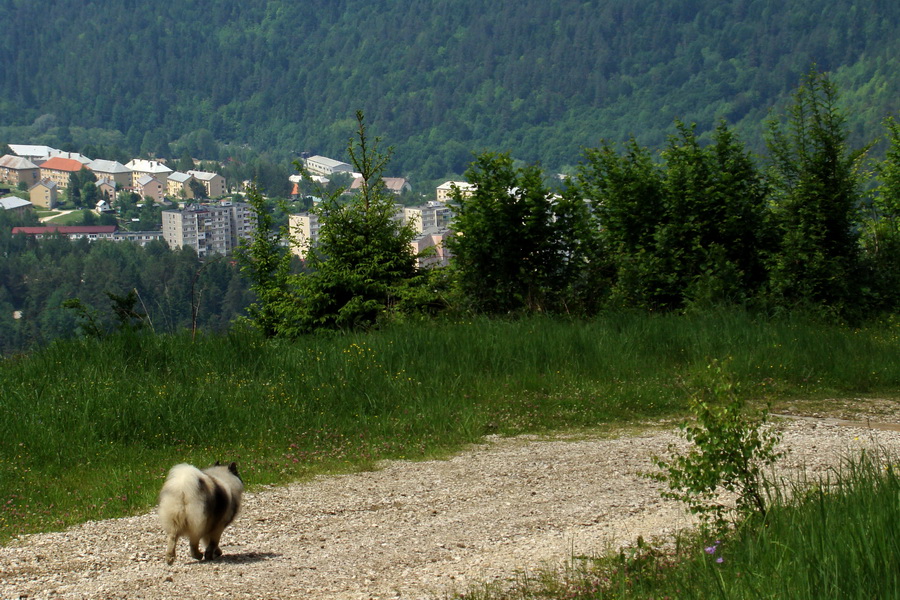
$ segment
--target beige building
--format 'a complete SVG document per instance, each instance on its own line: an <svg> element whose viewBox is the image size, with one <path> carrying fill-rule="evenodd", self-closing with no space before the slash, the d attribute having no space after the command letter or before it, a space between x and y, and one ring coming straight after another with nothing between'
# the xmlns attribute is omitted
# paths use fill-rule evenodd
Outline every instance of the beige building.
<svg viewBox="0 0 900 600"><path fill-rule="evenodd" d="M142 175L135 183L134 188L134 192L138 194L143 198L150 198L157 203L162 203L164 199L164 186L158 179L150 175Z"/></svg>
<svg viewBox="0 0 900 600"><path fill-rule="evenodd" d="M6 155L0 158L0 181L16 186L24 182L29 188L35 184L40 180L40 170L38 166L26 158L12 155Z"/></svg>
<svg viewBox="0 0 900 600"><path fill-rule="evenodd" d="M213 254L228 255L244 240L250 240L255 229L255 221L250 205L243 203L224 202L216 205L191 204L183 210L167 210L162 212L162 236L171 248L192 247L201 258Z"/></svg>
<svg viewBox="0 0 900 600"><path fill-rule="evenodd" d="M424 205L412 207L405 207L403 210L403 220L404 224L412 223L416 232L420 234L427 230L443 230L448 229L453 216L453 212L451 208L442 202L436 202L432 201Z"/></svg>
<svg viewBox="0 0 900 600"><path fill-rule="evenodd" d="M58 203L58 186L54 181L45 179L40 181L30 189L29 194L32 205L48 209L54 209Z"/></svg>
<svg viewBox="0 0 900 600"><path fill-rule="evenodd" d="M446 248L444 243L448 236L453 234L448 230L442 230L428 229L420 234L411 241L411 246L414 252L417 256L416 262L417 268L438 267L448 266L450 262L450 253Z"/></svg>
<svg viewBox="0 0 900 600"><path fill-rule="evenodd" d="M124 166L131 171L131 185L136 186L139 179L146 175L153 176L157 181L164 182L174 170L159 161L153 160L137 159L133 159Z"/></svg>
<svg viewBox="0 0 900 600"><path fill-rule="evenodd" d="M84 166L82 162L74 159L56 156L47 160L40 165L40 175L42 179L48 179L56 183L60 190L67 189L71 175L79 172Z"/></svg>
<svg viewBox="0 0 900 600"><path fill-rule="evenodd" d="M118 191L122 188L115 181L105 178L99 178L96 183L97 188L100 195L103 198L111 205L116 200Z"/></svg>
<svg viewBox="0 0 900 600"><path fill-rule="evenodd" d="M94 160L86 166L97 176L98 180L106 179L115 183L118 189L129 187L133 185L131 170L124 165L116 161L102 160Z"/></svg>
<svg viewBox="0 0 900 600"><path fill-rule="evenodd" d="M177 171L170 174L166 183L166 195L172 198L179 199L191 199L195 197L189 183L193 180L193 175Z"/></svg>
<svg viewBox="0 0 900 600"><path fill-rule="evenodd" d="M452 199L454 188L458 189L464 198L470 196L474 189L473 185L464 181L448 181L436 187L436 196L438 202L446 202Z"/></svg>
<svg viewBox="0 0 900 600"><path fill-rule="evenodd" d="M187 173L204 186L209 198L220 198L226 194L226 179L221 175L216 173L192 170L189 170Z"/></svg>
<svg viewBox="0 0 900 600"><path fill-rule="evenodd" d="M304 258L310 247L318 241L320 225L318 215L314 213L305 212L303 213L289 215L289 231L291 247L292 252L300 258Z"/></svg>

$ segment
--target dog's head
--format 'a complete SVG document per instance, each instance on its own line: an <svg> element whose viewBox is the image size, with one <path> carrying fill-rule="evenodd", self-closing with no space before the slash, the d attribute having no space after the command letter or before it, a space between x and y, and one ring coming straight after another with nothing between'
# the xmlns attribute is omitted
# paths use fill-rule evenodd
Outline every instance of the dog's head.
<svg viewBox="0 0 900 600"><path fill-rule="evenodd" d="M242 479L238 472L236 462L231 462L228 466L228 470L243 483ZM222 466L221 461L216 461L214 466Z"/></svg>

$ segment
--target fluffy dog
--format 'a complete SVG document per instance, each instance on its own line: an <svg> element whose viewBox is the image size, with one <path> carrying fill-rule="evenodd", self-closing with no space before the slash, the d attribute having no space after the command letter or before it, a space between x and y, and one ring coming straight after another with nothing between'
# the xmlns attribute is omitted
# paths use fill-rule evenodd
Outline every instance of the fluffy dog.
<svg viewBox="0 0 900 600"><path fill-rule="evenodd" d="M239 510L244 487L234 462L227 466L217 464L202 471L188 464L179 464L171 468L160 493L158 513L163 526L168 535L167 542L166 560L168 564L174 563L176 542L180 536L189 537L191 556L197 560L217 558L222 554L219 543L223 530L233 521ZM205 552L201 553L199 547L201 540L207 540Z"/></svg>

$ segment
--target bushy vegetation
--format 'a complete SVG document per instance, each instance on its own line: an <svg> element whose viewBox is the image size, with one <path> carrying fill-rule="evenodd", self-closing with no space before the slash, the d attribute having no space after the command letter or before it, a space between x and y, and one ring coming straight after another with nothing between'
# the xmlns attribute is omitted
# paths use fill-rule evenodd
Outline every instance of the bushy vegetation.
<svg viewBox="0 0 900 600"><path fill-rule="evenodd" d="M201 329L220 332L228 329L233 319L244 313L252 298L248 284L235 265L223 257L202 263L192 249L173 251L161 240L142 247L129 243L81 240L71 241L61 236L40 240L11 234L12 227L23 223L0 213L0 354L7 355L47 344L57 338L84 335L86 323L93 322L95 333L102 333L115 328L118 321L111 296L136 295L136 309L145 315L148 329L161 333ZM65 302L79 300L81 310L66 309Z"/></svg>

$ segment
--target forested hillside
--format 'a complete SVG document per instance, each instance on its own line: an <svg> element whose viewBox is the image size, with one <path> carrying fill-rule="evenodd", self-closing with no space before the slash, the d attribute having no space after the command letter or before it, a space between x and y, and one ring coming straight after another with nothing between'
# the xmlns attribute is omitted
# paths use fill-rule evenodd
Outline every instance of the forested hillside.
<svg viewBox="0 0 900 600"><path fill-rule="evenodd" d="M762 123L814 62L841 87L853 137L869 140L881 133L880 120L897 110L900 86L896 77L900 3L888 1L814 0L775 2L771 0L523 0L514 4L473 0L388 2L384 0L275 1L193 0L162 4L125 1L0 0L0 143L42 143L79 148L89 144L138 153L223 159L260 153L282 161L304 150L343 158L355 111L364 110L374 130L397 149L390 170L422 181L462 173L476 152L491 148L555 170L578 162L583 147L595 147L602 138L620 142L633 134L641 145L660 146L677 118L698 123L700 132L712 130L720 117L729 121L752 148L761 148Z"/></svg>

